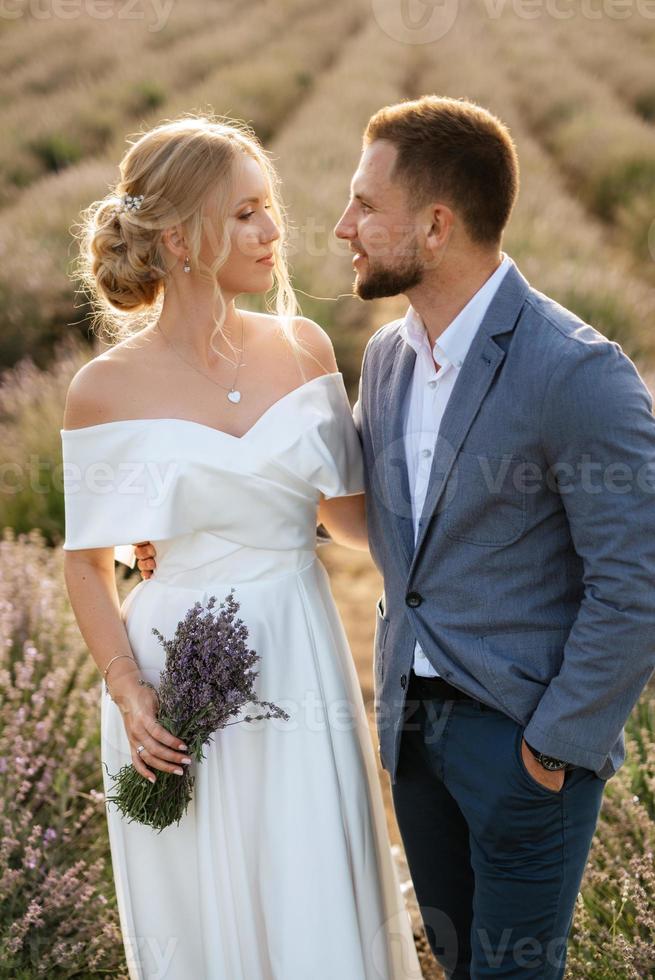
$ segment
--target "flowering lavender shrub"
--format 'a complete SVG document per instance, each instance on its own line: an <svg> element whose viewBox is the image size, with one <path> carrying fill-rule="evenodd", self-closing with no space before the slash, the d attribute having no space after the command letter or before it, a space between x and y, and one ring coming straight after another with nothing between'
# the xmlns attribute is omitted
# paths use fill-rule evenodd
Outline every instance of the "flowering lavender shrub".
<svg viewBox="0 0 655 980"><path fill-rule="evenodd" d="M208 598L205 614L199 601L194 604L178 624L172 639L168 641L155 626L152 630L165 648L166 662L160 676L158 722L187 745L189 754L199 762L203 757L202 746L211 740L216 731L233 723L227 720L239 713L245 704L255 704L267 709L266 713L254 716L246 715L241 721L248 722L262 718L289 719L289 715L271 702L257 700L253 686L257 672L252 669L261 657L247 646L248 630L241 619L235 618L240 605L230 592L214 614L215 596ZM179 823L189 804L195 779L188 767L181 777L169 772L159 771L154 784L146 779L130 763L110 778L117 780L118 793L107 797L131 821L136 820L160 831L175 821Z"/></svg>
<svg viewBox="0 0 655 980"><path fill-rule="evenodd" d="M599 821L577 905L568 956L567 980L616 980L620 978L642 980L655 976L655 702L652 689L647 689L632 714L626 727L626 763L607 784Z"/></svg>
<svg viewBox="0 0 655 980"><path fill-rule="evenodd" d="M93 976L105 973L117 978L126 974L111 871L99 762L100 678L82 640L68 602L63 576L61 552L49 549L38 531L17 538L6 528L0 541L0 976L10 978Z"/></svg>
<svg viewBox="0 0 655 980"><path fill-rule="evenodd" d="M91 356L90 348L70 338L58 346L51 370L40 370L28 357L0 376L0 470L3 476L0 497L0 527L10 526L17 532L29 533L32 528L38 527L49 542L56 542L64 535L64 503L60 429L62 422L67 389L73 375Z"/></svg>

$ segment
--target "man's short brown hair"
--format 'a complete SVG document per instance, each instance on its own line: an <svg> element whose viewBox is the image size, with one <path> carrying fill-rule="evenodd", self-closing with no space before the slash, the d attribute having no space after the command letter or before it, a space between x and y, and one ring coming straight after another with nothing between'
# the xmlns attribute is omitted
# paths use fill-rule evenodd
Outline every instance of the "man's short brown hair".
<svg viewBox="0 0 655 980"><path fill-rule="evenodd" d="M518 193L519 167L515 146L508 130L501 121L484 108L468 101L428 95L415 100L409 100L382 108L371 117L364 134L364 147L376 140L387 140L396 146L398 154L392 177L405 183L412 209L417 209L433 201L442 200L460 214L472 240L486 244L499 243Z"/></svg>

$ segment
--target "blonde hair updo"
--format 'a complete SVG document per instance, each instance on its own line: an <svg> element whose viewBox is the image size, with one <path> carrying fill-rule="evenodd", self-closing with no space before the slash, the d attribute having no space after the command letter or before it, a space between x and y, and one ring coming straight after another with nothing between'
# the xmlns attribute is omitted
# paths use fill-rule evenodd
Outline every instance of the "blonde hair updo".
<svg viewBox="0 0 655 980"><path fill-rule="evenodd" d="M287 224L279 192L279 177L254 132L243 123L212 115L188 114L138 134L119 164L121 179L108 195L83 210L74 234L80 244L75 273L91 299L95 324L115 343L158 319L168 275L161 238L163 230L179 223L184 229L190 261L196 273L214 284L214 327L209 344L219 354L211 342L224 325L226 306L216 275L229 255L230 245L225 223L228 213L236 163L243 153L258 162L267 185L272 216L281 233L274 245L274 303L269 296L267 307L281 318L283 328L296 354L299 347L293 331L293 318L299 310L286 263ZM209 267L198 259L202 240L203 204L212 193L219 205L218 255ZM139 209L116 211L124 194L144 197Z"/></svg>

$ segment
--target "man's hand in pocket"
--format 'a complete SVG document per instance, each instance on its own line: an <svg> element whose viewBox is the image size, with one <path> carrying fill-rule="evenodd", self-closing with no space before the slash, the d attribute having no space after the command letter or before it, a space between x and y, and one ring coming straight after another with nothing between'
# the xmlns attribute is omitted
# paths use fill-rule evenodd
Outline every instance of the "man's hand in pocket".
<svg viewBox="0 0 655 980"><path fill-rule="evenodd" d="M531 776L545 787L556 792L560 791L563 786L565 778L565 770L562 769L553 771L548 770L541 765L527 746L523 738L521 741L521 751L524 764Z"/></svg>

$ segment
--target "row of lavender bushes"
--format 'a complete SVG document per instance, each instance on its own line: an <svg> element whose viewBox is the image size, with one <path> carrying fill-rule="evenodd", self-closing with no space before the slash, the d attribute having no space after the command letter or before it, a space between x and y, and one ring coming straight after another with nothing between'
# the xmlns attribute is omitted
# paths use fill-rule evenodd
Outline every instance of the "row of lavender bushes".
<svg viewBox="0 0 655 980"><path fill-rule="evenodd" d="M126 976L111 873L102 788L99 737L99 675L79 635L64 587L60 544L63 525L59 431L68 380L89 353L79 346L66 345L45 374L26 361L4 376L0 388L0 598L0 978ZM648 688L633 713L627 729L627 762L608 785L575 917L567 973L568 980L638 980L655 975L655 694Z"/></svg>
<svg viewBox="0 0 655 980"><path fill-rule="evenodd" d="M63 977L126 976L111 874L100 765L99 724L100 687L98 674L79 633L64 589L61 550L49 547L39 531L17 536L5 527L0 550L0 977L21 980L34 977Z"/></svg>
<svg viewBox="0 0 655 980"><path fill-rule="evenodd" d="M88 347L73 339L59 348L50 371L41 371L27 358L3 375L0 389L0 553L0 979L27 980L34 977L79 978L100 977L127 978L111 870L100 762L100 677L80 635L65 589L61 545L64 520L60 435L66 391L72 375L91 355Z"/></svg>

